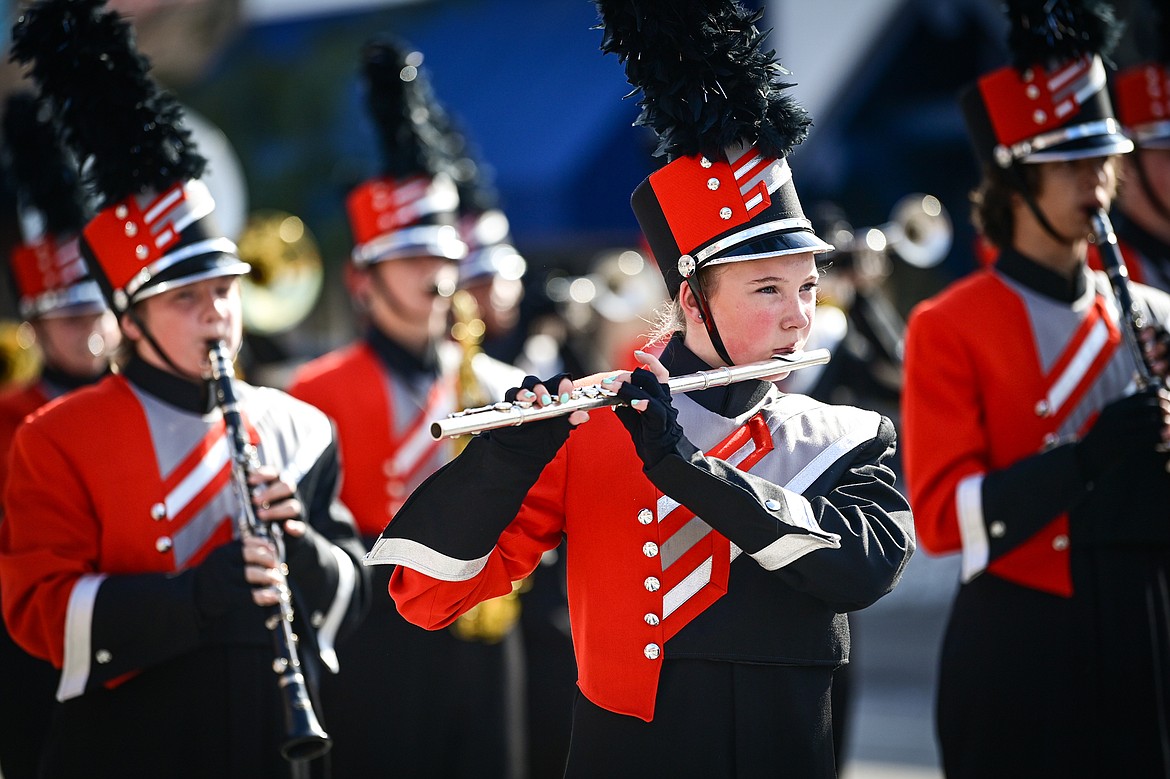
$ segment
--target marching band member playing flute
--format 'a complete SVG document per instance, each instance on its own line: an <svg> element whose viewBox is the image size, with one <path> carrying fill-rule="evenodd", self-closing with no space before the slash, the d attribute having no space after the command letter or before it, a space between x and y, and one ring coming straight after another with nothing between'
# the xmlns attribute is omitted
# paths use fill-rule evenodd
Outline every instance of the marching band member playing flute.
<svg viewBox="0 0 1170 779"><path fill-rule="evenodd" d="M829 702L833 670L848 659L847 611L867 607L895 586L914 547L911 514L887 464L896 442L892 423L876 413L780 393L770 381L747 381L672 397L663 382L671 375L761 360L802 349L812 323L819 274L814 255L830 248L813 233L800 208L785 156L804 134L808 118L773 79L778 70L753 27L760 17L731 2L598 3L606 32L603 47L627 62L627 76L645 92L643 117L657 130L672 161L637 187L633 207L672 292L670 338L661 359L639 353L643 367L604 380L629 404L493 430L474 438L462 454L413 492L366 558L368 563L395 564L389 590L404 617L430 629L441 629L479 601L507 592L536 567L542 553L566 538L568 595L579 677L567 776L760 776L782 770L799 777L835 777ZM707 89L707 113L682 126L656 108L664 90L680 90L698 106L704 80L717 71L724 94ZM569 379L529 379L508 394L545 407L572 390ZM669 86L646 80L638 65L671 73Z"/></svg>
<svg viewBox="0 0 1170 779"><path fill-rule="evenodd" d="M134 51L127 22L95 0L48 0L28 7L16 28L14 52L28 64L105 202L82 230L81 250L119 322L124 340L117 374L50 404L28 419L16 432L0 533L0 578L5 620L20 645L61 669L58 699L42 762L41 776L296 777L325 774L328 764L281 757L288 735L278 656L272 636L273 609L288 588L297 607L295 629L308 688L322 665L335 671L334 639L363 611L368 590L353 520L336 499L341 472L332 427L323 413L278 391L237 382L238 409L259 464L246 474L252 496L233 490L236 466L211 381L208 342L224 342L233 355L243 336L239 277L249 269L214 223L214 204L201 176L205 163L181 127L179 107L150 80L144 59ZM257 521L283 525L285 557L258 534L240 538L236 523L251 498ZM136 105L149 114L116 111L109 106ZM85 79L97 71L106 78L99 87Z"/></svg>
<svg viewBox="0 0 1170 779"><path fill-rule="evenodd" d="M1087 269L1086 257L1096 215L1109 207L1116 188L1118 157L1133 148L1113 118L1100 51L1105 16L1083 3L1043 1L1014 4L1015 62L986 75L962 97L963 109L985 174L973 198L976 227L1000 251L994 265L977 271L915 308L908 323L904 404L907 478L922 545L932 553L961 553L961 580L942 647L936 715L944 768L948 779L1012 776L1031 777L1169 776L1167 719L1170 715L1170 476L1159 444L1170 440L1170 396L1163 387L1166 371L1164 342L1170 299L1157 289L1134 284L1131 292L1152 327L1144 332L1146 355L1157 380L1145 391L1133 392L1141 350L1124 348L1128 321L1105 274Z"/></svg>

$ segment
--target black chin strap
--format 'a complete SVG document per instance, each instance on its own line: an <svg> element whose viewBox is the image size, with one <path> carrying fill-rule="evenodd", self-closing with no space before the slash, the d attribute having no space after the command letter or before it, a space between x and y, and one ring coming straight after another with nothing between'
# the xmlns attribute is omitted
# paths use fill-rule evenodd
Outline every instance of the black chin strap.
<svg viewBox="0 0 1170 779"><path fill-rule="evenodd" d="M131 307L126 314L131 319L142 333L144 338L172 371L177 375L191 381L202 383L207 383L208 379L201 375L192 375L180 368L161 347L137 312L136 308Z"/></svg>
<svg viewBox="0 0 1170 779"><path fill-rule="evenodd" d="M711 342L718 356L729 366L734 365L723 343L707 298L702 288L699 272L697 270L685 279L690 288L699 309L701 319L709 336Z"/></svg>

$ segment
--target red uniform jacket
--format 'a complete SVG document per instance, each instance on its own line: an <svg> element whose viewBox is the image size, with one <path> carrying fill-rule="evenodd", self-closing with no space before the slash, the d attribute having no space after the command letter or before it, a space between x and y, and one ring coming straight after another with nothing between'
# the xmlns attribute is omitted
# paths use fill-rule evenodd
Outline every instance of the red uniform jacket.
<svg viewBox="0 0 1170 779"><path fill-rule="evenodd" d="M1066 513L1047 517L1026 528L1012 527L1013 517L985 515L982 483L987 474L1076 439L1090 426L1105 403L1123 395L1134 374L1133 362L1120 346L1118 311L1104 273L1092 273L1085 296L1072 305L1045 298L990 269L979 270L913 309L907 330L903 411L906 476L915 513L918 536L927 550L937 554L962 551L964 582L984 571L1021 585L1063 596L1071 595L1069 519ZM988 551L998 538L1020 539L995 556Z"/></svg>
<svg viewBox="0 0 1170 779"><path fill-rule="evenodd" d="M415 493L367 556L367 562L396 563L390 591L406 619L432 629L448 624L477 602L506 593L537 566L541 554L567 537L567 577L570 617L582 692L598 706L649 721L653 718L661 661L669 658L702 657L744 662L835 665L846 659L848 639L843 611L867 605L892 588L913 548L910 514L881 461L893 451L893 426L874 412L824 405L804 397L773 393L736 421L711 413L684 396L674 399L688 437L713 455L702 466L721 483L737 485L723 496L711 491L701 519L650 482L617 415L604 410L575 430L518 506L495 508L514 471L493 461L488 440L476 439L464 454ZM713 484L695 470L696 482ZM685 471L690 464L666 458Z"/></svg>
<svg viewBox="0 0 1170 779"><path fill-rule="evenodd" d="M423 397L415 398L390 374L369 345L363 340L307 363L295 374L288 393L324 411L336 423L344 472L341 500L351 511L363 537L377 537L412 489L455 454L451 441L434 442L429 433L430 423L456 410L458 399L454 374L459 356L446 347L439 353L445 369L440 378L427 388ZM477 363L477 372L491 398L500 399L507 388L518 385L523 376L516 370L485 358Z"/></svg>
<svg viewBox="0 0 1170 779"><path fill-rule="evenodd" d="M0 454L0 497L2 497L7 482L8 468L8 457L16 430L28 415L45 404L51 399L41 382L35 382L10 390L0 395Z"/></svg>
<svg viewBox="0 0 1170 779"><path fill-rule="evenodd" d="M0 525L0 590L4 598L4 615L14 638L29 652L63 669L59 697L63 700L194 648L198 643L190 593L180 579L157 578L134 593L133 600L100 609L106 578L123 574L167 574L190 569L234 534L239 504L230 484L231 464L222 416L182 412L133 388L124 376L114 376L43 407L19 428L13 447L11 481L5 501L6 518ZM275 390L239 384L241 406L257 438L262 461L276 465L295 486L332 450L332 430L323 415ZM333 571L318 591L305 591L300 606L320 627L322 653L329 652L341 620L360 606L353 558L331 546L325 564ZM310 519L322 536L353 544L353 529L347 514L333 519L314 512ZM333 484L300 495L306 507L330 504ZM113 643L95 645L102 635Z"/></svg>

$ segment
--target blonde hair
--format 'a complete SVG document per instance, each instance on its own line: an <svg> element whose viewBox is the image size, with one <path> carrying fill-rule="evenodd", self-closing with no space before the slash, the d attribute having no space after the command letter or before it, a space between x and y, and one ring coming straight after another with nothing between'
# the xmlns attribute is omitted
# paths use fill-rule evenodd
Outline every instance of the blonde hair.
<svg viewBox="0 0 1170 779"><path fill-rule="evenodd" d="M687 322L681 304L681 284L679 292L674 298L665 302L655 309L651 329L645 336L648 344L666 343L676 332L685 336L687 329ZM708 298L716 291L718 281L727 266L720 264L699 269L701 287Z"/></svg>

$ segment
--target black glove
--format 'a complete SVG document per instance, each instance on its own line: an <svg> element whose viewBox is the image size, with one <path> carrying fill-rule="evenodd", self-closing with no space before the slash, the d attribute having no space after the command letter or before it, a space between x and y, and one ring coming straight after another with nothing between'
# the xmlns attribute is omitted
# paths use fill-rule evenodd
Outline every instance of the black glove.
<svg viewBox="0 0 1170 779"><path fill-rule="evenodd" d="M1161 441L1161 432L1165 422L1160 404L1162 397L1159 388L1153 387L1117 400L1104 407L1095 423L1076 446L1076 455L1082 476L1087 481L1093 481L1120 464L1135 452L1151 452Z"/></svg>
<svg viewBox="0 0 1170 779"><path fill-rule="evenodd" d="M1170 333L1160 322L1146 327L1150 335L1142 339L1142 347L1147 366L1162 379L1166 379L1167 363L1170 359Z"/></svg>
<svg viewBox="0 0 1170 779"><path fill-rule="evenodd" d="M203 622L209 622L233 610L253 603L251 593L253 586L246 581L244 570L245 566L242 540L233 540L213 550L194 571L194 593L195 603Z"/></svg>
<svg viewBox="0 0 1170 779"><path fill-rule="evenodd" d="M683 431L677 420L677 411L672 405L669 387L659 381L653 373L643 368L637 368L632 372L630 381L622 384L617 393L619 397L628 403L637 400L648 400L648 407L640 412L628 406L618 406L614 408L620 420L629 432L637 453L647 469L651 468L676 449L677 444L683 436Z"/></svg>
<svg viewBox="0 0 1170 779"><path fill-rule="evenodd" d="M514 454L519 454L537 458L543 463L550 462L567 439L574 426L568 422L568 414L527 424L498 428L485 433L495 444ZM561 373L544 380L532 375L526 376L519 387L508 390L504 399L508 402L515 402L518 395L522 390L532 391L538 384L542 384L551 394L556 393L562 380L570 376L566 373Z"/></svg>

